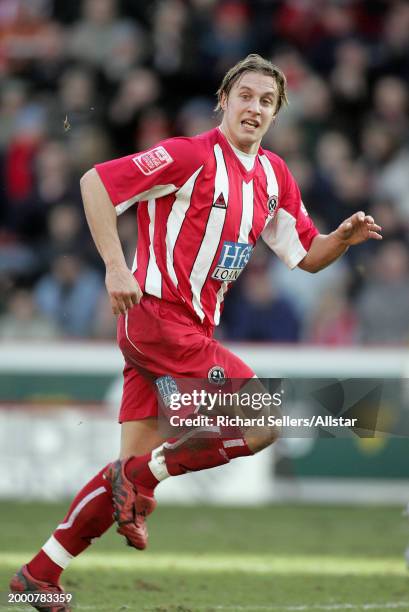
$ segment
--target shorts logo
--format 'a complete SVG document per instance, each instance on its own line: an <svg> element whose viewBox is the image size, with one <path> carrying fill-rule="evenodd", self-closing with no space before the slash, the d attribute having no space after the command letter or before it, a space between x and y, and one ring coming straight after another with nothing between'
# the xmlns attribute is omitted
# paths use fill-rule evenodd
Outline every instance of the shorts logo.
<svg viewBox="0 0 409 612"><path fill-rule="evenodd" d="M278 206L278 197L275 195L271 195L273 196L270 196L267 202L268 214L272 217L274 217Z"/></svg>
<svg viewBox="0 0 409 612"><path fill-rule="evenodd" d="M211 278L222 282L226 281L228 282L235 281L239 276L249 260L253 249L253 246L246 243L238 243L225 241L222 246L222 249L216 266L212 273Z"/></svg>
<svg viewBox="0 0 409 612"><path fill-rule="evenodd" d="M134 162L138 167L145 175L149 175L155 172L166 165L170 164L174 161L173 159L163 146L159 146L152 149L133 158Z"/></svg>
<svg viewBox="0 0 409 612"><path fill-rule="evenodd" d="M226 381L225 371L223 367L216 365L215 364L208 372L208 378L209 382L214 384L217 385L222 386Z"/></svg>
<svg viewBox="0 0 409 612"><path fill-rule="evenodd" d="M169 375L166 375L156 379L155 383L156 387L165 407L169 408L170 405L175 396L180 394L177 384L174 378Z"/></svg>

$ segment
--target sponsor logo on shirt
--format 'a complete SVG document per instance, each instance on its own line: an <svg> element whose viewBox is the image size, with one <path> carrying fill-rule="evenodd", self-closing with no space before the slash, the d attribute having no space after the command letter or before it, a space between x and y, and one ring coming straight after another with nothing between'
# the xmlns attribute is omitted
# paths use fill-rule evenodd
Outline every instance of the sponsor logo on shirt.
<svg viewBox="0 0 409 612"><path fill-rule="evenodd" d="M222 246L222 249L216 266L211 276L215 280L231 282L237 279L248 262L250 258L253 248L253 246L246 243L238 243L225 241Z"/></svg>
<svg viewBox="0 0 409 612"><path fill-rule="evenodd" d="M145 175L149 175L155 172L164 166L168 165L174 161L170 154L166 150L163 146L159 146L152 149L133 158L134 162L137 166Z"/></svg>

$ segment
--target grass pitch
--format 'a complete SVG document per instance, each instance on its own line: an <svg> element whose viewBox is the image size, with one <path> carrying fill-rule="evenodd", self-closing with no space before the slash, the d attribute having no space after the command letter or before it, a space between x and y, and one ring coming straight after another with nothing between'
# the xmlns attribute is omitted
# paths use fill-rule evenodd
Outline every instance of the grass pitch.
<svg viewBox="0 0 409 612"><path fill-rule="evenodd" d="M74 562L64 574L64 585L75 597L75 610L102 612L149 611L158 612L273 611L277 612L346 611L354 612L399 610L409 612L409 581L403 558L403 551L409 539L409 526L399 508L279 505L252 509L201 507L159 507L149 520L150 544L148 551L140 552L126 547L113 529ZM0 589L3 599L9 579L14 570L32 556L49 536L52 529L65 514L67 505L3 502L0 506ZM33 610L26 606L0 606L0 610Z"/></svg>

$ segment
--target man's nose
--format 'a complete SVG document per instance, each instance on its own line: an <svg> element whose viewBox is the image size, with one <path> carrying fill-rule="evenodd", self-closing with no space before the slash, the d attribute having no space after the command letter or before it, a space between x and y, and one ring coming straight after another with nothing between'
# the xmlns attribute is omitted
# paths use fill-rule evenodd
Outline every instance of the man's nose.
<svg viewBox="0 0 409 612"><path fill-rule="evenodd" d="M251 98L249 105L249 109L253 112L256 113L260 113L261 107L260 101L259 99L254 97L255 98Z"/></svg>

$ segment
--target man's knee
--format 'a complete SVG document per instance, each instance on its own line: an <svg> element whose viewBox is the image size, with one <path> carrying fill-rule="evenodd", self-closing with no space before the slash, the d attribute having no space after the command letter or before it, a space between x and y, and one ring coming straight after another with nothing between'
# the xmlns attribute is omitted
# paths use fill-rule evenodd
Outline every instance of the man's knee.
<svg viewBox="0 0 409 612"><path fill-rule="evenodd" d="M253 430L249 430L246 434L245 437L248 447L255 453L260 451L274 443L279 437L280 431L277 427L273 426L264 426Z"/></svg>
<svg viewBox="0 0 409 612"><path fill-rule="evenodd" d="M248 447L255 453L271 445L279 438L280 430L276 425L270 424L270 417L280 417L281 415L276 407L265 408L256 414L262 419L264 424L249 428L245 433L245 437ZM263 385L259 379L255 378L250 381L247 384L241 391L253 397L268 396L269 392ZM255 414L251 406L243 416L253 418ZM240 406L236 409L240 412Z"/></svg>
<svg viewBox="0 0 409 612"><path fill-rule="evenodd" d="M121 443L120 458L124 458L133 455L137 456L147 454L162 444L165 440L158 430L156 417L141 420L124 422L121 428Z"/></svg>

